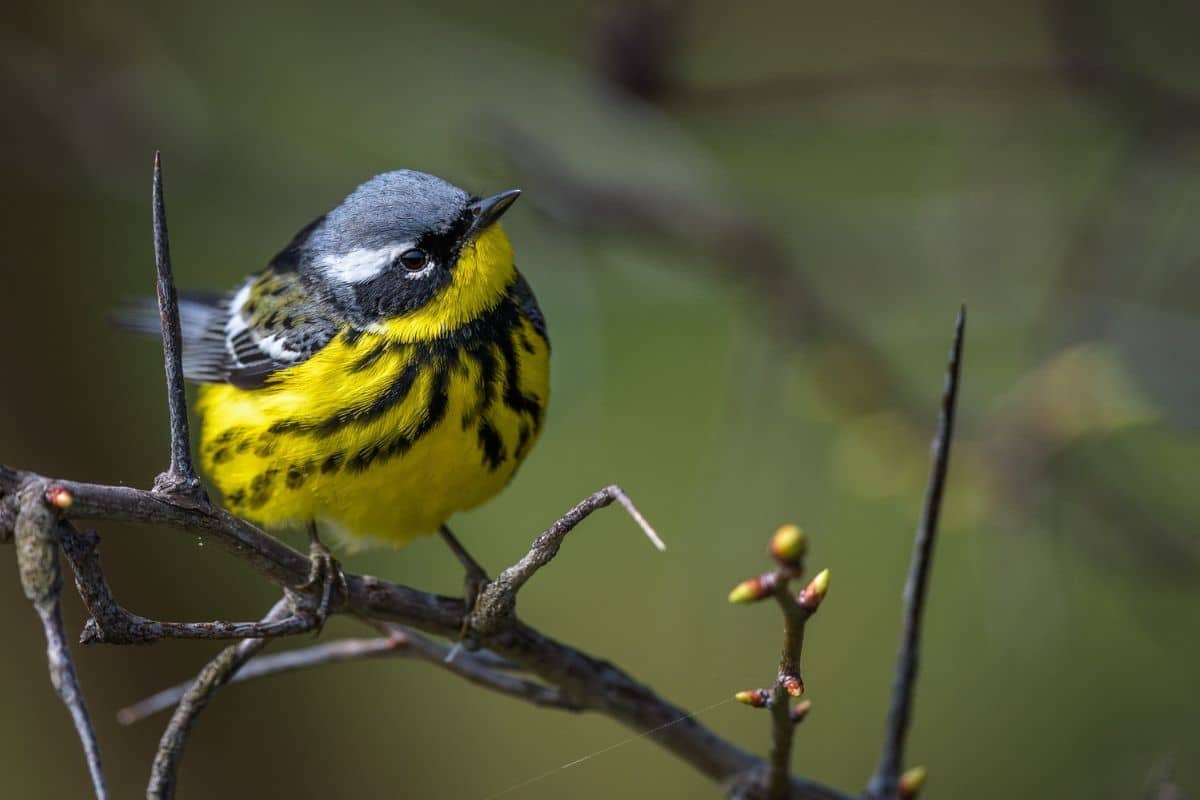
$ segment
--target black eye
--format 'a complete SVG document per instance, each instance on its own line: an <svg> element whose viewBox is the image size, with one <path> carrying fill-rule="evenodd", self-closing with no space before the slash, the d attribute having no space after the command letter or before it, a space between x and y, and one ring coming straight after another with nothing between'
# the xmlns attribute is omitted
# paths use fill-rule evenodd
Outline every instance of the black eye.
<svg viewBox="0 0 1200 800"><path fill-rule="evenodd" d="M398 262L407 269L411 271L417 271L422 269L427 265L429 260L426 252L417 248L413 248L405 251L399 255Z"/></svg>

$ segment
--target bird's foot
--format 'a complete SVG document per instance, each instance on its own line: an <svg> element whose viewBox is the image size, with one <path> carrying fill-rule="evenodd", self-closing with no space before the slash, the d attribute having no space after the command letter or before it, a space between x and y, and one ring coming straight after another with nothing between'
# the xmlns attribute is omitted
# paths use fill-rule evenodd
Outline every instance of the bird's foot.
<svg viewBox="0 0 1200 800"><path fill-rule="evenodd" d="M315 528L310 528L309 556L310 562L310 569L307 581L299 588L307 590L319 585L321 589L321 597L315 611L316 617L315 631L319 635L331 611L335 587L343 599L348 598L349 594L345 575L339 563L317 536Z"/></svg>
<svg viewBox="0 0 1200 800"><path fill-rule="evenodd" d="M460 641L467 642L471 620L483 591L491 581L484 569L464 547L448 527L443 526L440 532L443 539L459 561L464 570L463 592L465 612L460 633Z"/></svg>

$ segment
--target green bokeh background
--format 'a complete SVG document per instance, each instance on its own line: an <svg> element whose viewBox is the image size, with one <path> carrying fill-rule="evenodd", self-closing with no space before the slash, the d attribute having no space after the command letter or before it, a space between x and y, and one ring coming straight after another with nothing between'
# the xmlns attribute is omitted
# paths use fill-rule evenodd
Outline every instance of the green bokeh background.
<svg viewBox="0 0 1200 800"><path fill-rule="evenodd" d="M1182 110L1154 113L1159 90L1199 103L1195 13L1183 4L1097 6L1075 22L1104 24L1123 67L1142 79L1114 94L1055 77L1057 19L1036 3L692 3L669 56L670 75L693 86L729 86L781 76L833 77L824 91L733 91L668 103L623 96L596 72L596 37L615 10L588 2L240 4L62 3L5 12L2 40L4 254L0 287L0 461L54 475L145 487L165 463L168 437L157 347L110 330L105 317L122 299L153 292L148 193L152 152L162 148L177 281L182 288L225 288L261 265L300 226L374 173L403 166L434 172L481 193L521 185L528 193L506 220L522 267L539 295L554 337L553 402L544 436L510 489L484 508L453 521L461 539L493 570L512 561L558 513L600 485L620 481L670 544L657 555L617 510L591 518L521 596L522 617L547 632L618 663L746 749L766 752L768 717L722 699L772 679L780 631L772 608L728 606L727 589L765 567L764 542L775 525L795 520L812 535L811 567L831 567L834 587L810 629L803 667L814 709L797 738L796 771L852 791L864 785L877 753L898 630L899 604L953 316L961 300L971 307L960 432L933 584L909 761L929 766L928 798L1139 798L1148 773L1170 757L1185 789L1200 789L1200 539L1197 532L1200 138ZM180 797L489 797L551 770L506 798L717 797L719 790L643 737L564 771L555 768L633 735L609 720L535 709L482 691L417 662L375 661L274 678L224 690L201 720L183 763ZM667 213L674 236L615 228L590 236L538 197L538 180L504 157L500 132L516 125L584 176L681 196L721 214L748 217L782 245L806 292L782 300L755 279L756 251L713 239L694 215ZM83 797L89 788L69 721L46 680L40 628L11 573L0 585L0 772L3 797ZM160 619L252 618L274 601L273 589L226 555L176 532L105 524L99 530L107 575L124 605ZM115 797L140 795L164 717L122 729L115 710L192 673L216 648L172 641L146 648L75 648ZM431 539L402 550L347 554L344 566L446 594L458 591L457 564ZM845 354L836 328L779 329L779 304L801 316L824 308L879 351L908 391L915 413ZM958 82L909 80L903 63L929 64ZM983 80L980 71L1032 66L1051 76ZM84 621L73 596L65 612L72 631ZM362 633L338 618L324 636ZM865 83L836 78L877 67Z"/></svg>

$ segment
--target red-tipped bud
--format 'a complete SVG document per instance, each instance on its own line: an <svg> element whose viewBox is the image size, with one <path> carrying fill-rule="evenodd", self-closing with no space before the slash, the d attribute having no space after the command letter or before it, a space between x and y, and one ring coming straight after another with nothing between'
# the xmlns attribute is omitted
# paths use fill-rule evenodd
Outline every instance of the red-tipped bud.
<svg viewBox="0 0 1200 800"><path fill-rule="evenodd" d="M770 553L780 564L790 567L798 567L807 549L807 537L797 525L789 524L778 528L772 537L770 545Z"/></svg>
<svg viewBox="0 0 1200 800"><path fill-rule="evenodd" d="M830 576L830 571L826 569L818 573L801 592L797 599L800 605L811 613L816 611L823 600L829 588Z"/></svg>
<svg viewBox="0 0 1200 800"><path fill-rule="evenodd" d="M736 586L729 594L729 602L737 604L755 602L760 601L770 596L774 590L776 579L774 573L769 573L744 581Z"/></svg>
<svg viewBox="0 0 1200 800"><path fill-rule="evenodd" d="M807 699L798 703L789 710L789 717L794 724L800 723L808 714L812 706L812 701Z"/></svg>
<svg viewBox="0 0 1200 800"><path fill-rule="evenodd" d="M739 702L757 708L765 707L768 703L769 699L769 693L763 689L753 689L739 692L735 694L735 699Z"/></svg>
<svg viewBox="0 0 1200 800"><path fill-rule="evenodd" d="M925 781L928 772L924 766L916 766L905 771L900 778L898 788L898 795L903 800L912 800L916 798Z"/></svg>
<svg viewBox="0 0 1200 800"><path fill-rule="evenodd" d="M73 503L73 496L66 488L60 485L52 485L46 491L46 499L52 505L60 509L68 509Z"/></svg>
<svg viewBox="0 0 1200 800"><path fill-rule="evenodd" d="M796 675L785 675L781 679L783 687L787 693L793 697L798 697L802 695L805 687L800 677Z"/></svg>

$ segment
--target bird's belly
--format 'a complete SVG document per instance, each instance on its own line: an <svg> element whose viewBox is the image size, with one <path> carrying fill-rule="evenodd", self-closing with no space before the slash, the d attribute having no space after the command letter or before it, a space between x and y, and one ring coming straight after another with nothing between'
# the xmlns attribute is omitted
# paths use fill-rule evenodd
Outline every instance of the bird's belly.
<svg viewBox="0 0 1200 800"><path fill-rule="evenodd" d="M511 456L493 468L483 460L474 429L463 430L452 401L447 423L436 427L415 443L409 453L369 467L357 474L344 472L330 480L319 481L314 488L312 515L355 542L367 543L374 541L402 544L417 536L434 532L455 512L476 507L496 495L510 481L520 462ZM508 419L500 435L505 441L516 442L519 436L518 423ZM294 509L280 508L285 515L295 519Z"/></svg>
<svg viewBox="0 0 1200 800"><path fill-rule="evenodd" d="M372 372L354 376L356 396L329 397L320 375L300 375L272 390L242 390L228 385L202 386L198 409L204 418L200 460L233 512L272 528L318 520L343 533L351 542L403 544L417 536L435 532L453 513L475 507L497 494L509 481L537 438L548 395L548 348L539 337L528 347L527 336L516 369L489 370L465 355L423 368L400 402L362 423L334 425L343 410L382 396L400 380L396 365L379 364ZM508 390L510 379L519 390Z"/></svg>

